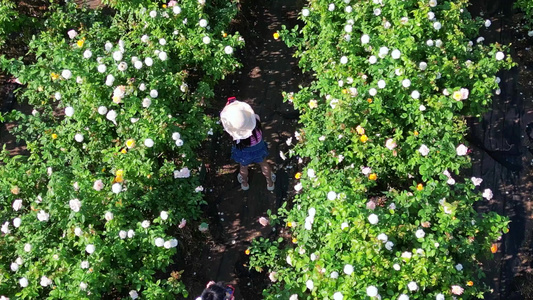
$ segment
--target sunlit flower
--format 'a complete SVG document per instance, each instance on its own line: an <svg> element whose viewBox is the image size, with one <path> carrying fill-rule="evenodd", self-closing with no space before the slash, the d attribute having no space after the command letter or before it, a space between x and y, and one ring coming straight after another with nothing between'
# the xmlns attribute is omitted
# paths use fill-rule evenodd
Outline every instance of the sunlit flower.
<svg viewBox="0 0 533 300"><path fill-rule="evenodd" d="M423 156L427 156L429 153L430 149L424 144L418 149L419 153Z"/></svg>
<svg viewBox="0 0 533 300"><path fill-rule="evenodd" d="M437 21L438 22L434 22L433 24L433 28L437 30L440 30L442 27L441 23Z"/></svg>
<svg viewBox="0 0 533 300"><path fill-rule="evenodd" d="M87 288L87 284L84 282L80 282L79 286L80 290L81 290L85 291Z"/></svg>
<svg viewBox="0 0 533 300"><path fill-rule="evenodd" d="M233 48L231 46L227 46L224 48L224 52L229 55L233 53Z"/></svg>
<svg viewBox="0 0 533 300"><path fill-rule="evenodd" d="M371 56L370 56L368 60L370 64L375 64L377 61L377 57L373 55Z"/></svg>
<svg viewBox="0 0 533 300"><path fill-rule="evenodd" d="M151 18L155 18L157 16L157 12L155 10L151 10L149 14Z"/></svg>
<svg viewBox="0 0 533 300"><path fill-rule="evenodd" d="M411 291L415 291L418 290L418 284L417 286L416 282L412 281L410 282L409 282L407 286L409 287L407 288Z"/></svg>
<svg viewBox="0 0 533 300"><path fill-rule="evenodd" d="M20 278L19 281L19 285L23 288L27 287L29 283L27 279L28 278L22 277L24 278Z"/></svg>
<svg viewBox="0 0 533 300"><path fill-rule="evenodd" d="M386 145L385 143L386 148L389 148L387 149L392 150L397 147L397 145L395 141L391 138L390 138L386 140Z"/></svg>
<svg viewBox="0 0 533 300"><path fill-rule="evenodd" d="M315 99L311 100L310 100L308 104L311 109L317 108L318 107L317 100L313 100Z"/></svg>
<svg viewBox="0 0 533 300"><path fill-rule="evenodd" d="M332 201L336 199L337 197L337 193L333 191L329 191L331 192L328 192L327 197L327 199Z"/></svg>
<svg viewBox="0 0 533 300"><path fill-rule="evenodd" d="M388 240L388 236L384 233L380 233L377 237L377 239L383 242L387 242Z"/></svg>
<svg viewBox="0 0 533 300"><path fill-rule="evenodd" d="M99 106L98 109L98 113L101 115L105 115L108 111L106 107L104 106Z"/></svg>
<svg viewBox="0 0 533 300"><path fill-rule="evenodd" d="M82 228L76 227L74 231L74 234L79 237L80 236L84 233L83 232L81 229Z"/></svg>
<svg viewBox="0 0 533 300"><path fill-rule="evenodd" d="M176 14L176 15L181 13L181 9L180 7L176 5L176 6L173 7L173 13Z"/></svg>
<svg viewBox="0 0 533 300"><path fill-rule="evenodd" d="M17 199L13 202L12 206L15 211L17 211L22 208L22 199Z"/></svg>
<svg viewBox="0 0 533 300"><path fill-rule="evenodd" d="M333 295L333 300L343 300L344 298L343 294L340 292L335 292Z"/></svg>
<svg viewBox="0 0 533 300"><path fill-rule="evenodd" d="M415 232L415 236L419 239L423 238L425 237L425 233L423 229L419 229Z"/></svg>
<svg viewBox="0 0 533 300"><path fill-rule="evenodd" d="M406 294L402 294L396 299L399 300L409 300L409 296L406 295Z"/></svg>
<svg viewBox="0 0 533 300"><path fill-rule="evenodd" d="M394 59L399 59L401 55L401 53L398 49L394 49L391 53L391 57Z"/></svg>
<svg viewBox="0 0 533 300"><path fill-rule="evenodd" d="M362 143L366 143L368 141L368 137L364 134L362 136L361 134L360 140Z"/></svg>
<svg viewBox="0 0 533 300"><path fill-rule="evenodd" d="M455 295L460 295L464 292L464 288L460 287L462 286L456 285L452 285L451 288L451 293Z"/></svg>
<svg viewBox="0 0 533 300"><path fill-rule="evenodd" d="M368 179L372 181L378 180L377 179L377 175L376 173L372 173L368 175Z"/></svg>
<svg viewBox="0 0 533 300"><path fill-rule="evenodd" d="M437 5L437 0L430 0L429 2L429 6L432 7L438 6Z"/></svg>
<svg viewBox="0 0 533 300"><path fill-rule="evenodd" d="M122 190L122 186L121 184L117 182L112 185L112 192L116 194L120 193Z"/></svg>
<svg viewBox="0 0 533 300"><path fill-rule="evenodd" d="M306 8L302 9L302 14L305 18L306 17L310 15L310 10Z"/></svg>
<svg viewBox="0 0 533 300"><path fill-rule="evenodd" d="M20 227L21 223L21 219L19 217L15 217L17 218L13 219L13 226L16 228Z"/></svg>
<svg viewBox="0 0 533 300"><path fill-rule="evenodd" d="M100 64L97 68L97 69L99 73L102 73L106 72L107 68L106 65L102 64Z"/></svg>
<svg viewBox="0 0 533 300"><path fill-rule="evenodd" d="M108 211L107 211L104 216L104 217L106 220L107 221L111 221L114 217L113 213Z"/></svg>
<svg viewBox="0 0 533 300"><path fill-rule="evenodd" d="M131 230L128 230L127 234L128 238L132 238L136 235L135 234L134 230L130 229Z"/></svg>
<svg viewBox="0 0 533 300"><path fill-rule="evenodd" d="M348 57L344 56L343 55L340 59L340 63L343 64L349 63L348 62Z"/></svg>

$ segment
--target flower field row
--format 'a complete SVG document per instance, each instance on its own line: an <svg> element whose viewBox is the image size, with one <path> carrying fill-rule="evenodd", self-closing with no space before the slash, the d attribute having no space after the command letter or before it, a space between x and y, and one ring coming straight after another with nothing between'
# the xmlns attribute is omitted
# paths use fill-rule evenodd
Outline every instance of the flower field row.
<svg viewBox="0 0 533 300"><path fill-rule="evenodd" d="M302 174L298 173L294 206L281 209L281 216L293 237L289 246L279 241L257 240L251 250L251 267L268 269L273 285L263 293L267 299L446 299L482 297L486 289L479 261L497 251L497 241L507 230L507 219L494 213L479 215L473 208L474 202L494 197L492 191L483 184L483 179L467 176L465 171L471 164L469 155L471 150L463 140L467 129L463 116L478 116L486 110L494 93L499 94L497 71L513 66L505 46L485 43L477 34L481 26L491 26L490 20L473 19L466 9L467 1L410 0L336 1L312 0L301 12L302 28L284 29L279 34L289 46L296 46L301 68L316 75L310 86L284 96L301 112L301 129L296 134L295 153L310 160Z"/></svg>
<svg viewBox="0 0 533 300"><path fill-rule="evenodd" d="M158 1L107 1L113 12L77 7L73 1L63 5L52 5L44 21L45 29L29 43L30 51L35 57L35 63L25 65L21 60L1 59L2 68L17 77L26 86L19 96L34 107L31 115L14 112L4 117L18 122L16 136L27 144L28 156L9 157L7 151L2 151L0 168L0 221L2 225L0 240L0 291L3 296L21 299L100 299L107 296L118 298L173 299L178 295L188 296L177 272L167 279L164 272L180 253L180 237L188 221L199 218L203 189L200 185L198 147L213 131L214 122L204 114L202 103L213 96L213 84L240 66L233 56L233 50L244 45L238 34L224 32L237 11L234 2L185 0L165 3Z"/></svg>

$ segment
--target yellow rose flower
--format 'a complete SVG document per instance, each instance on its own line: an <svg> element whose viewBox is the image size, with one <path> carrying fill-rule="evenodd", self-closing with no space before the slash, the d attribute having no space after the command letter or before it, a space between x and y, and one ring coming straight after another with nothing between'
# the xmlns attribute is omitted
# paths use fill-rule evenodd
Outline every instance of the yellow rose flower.
<svg viewBox="0 0 533 300"><path fill-rule="evenodd" d="M297 172L295 175L295 179L300 179L302 175L300 172Z"/></svg>
<svg viewBox="0 0 533 300"><path fill-rule="evenodd" d="M423 188L423 183L422 185L421 183L417 185L417 189L418 191L422 191L424 187Z"/></svg>
<svg viewBox="0 0 533 300"><path fill-rule="evenodd" d="M120 169L116 171L116 176L118 177L122 177L124 175L124 171L121 169Z"/></svg>
<svg viewBox="0 0 533 300"><path fill-rule="evenodd" d="M246 255L250 255L250 250L248 249L246 249L245 252Z"/></svg>
<svg viewBox="0 0 533 300"><path fill-rule="evenodd" d="M52 72L51 75L52 80L57 80L60 76L59 74Z"/></svg>
<svg viewBox="0 0 533 300"><path fill-rule="evenodd" d="M273 34L273 38L277 40L277 38L278 40L280 36L278 32L276 32Z"/></svg>
<svg viewBox="0 0 533 300"><path fill-rule="evenodd" d="M135 146L135 140L131 139L128 139L126 142L126 144L127 148L131 148Z"/></svg>
<svg viewBox="0 0 533 300"><path fill-rule="evenodd" d="M126 148L123 148L120 152L124 154L128 153L127 152Z"/></svg>
<svg viewBox="0 0 533 300"><path fill-rule="evenodd" d="M452 97L457 101L463 100L462 99L462 95L460 91L456 91L454 92Z"/></svg>
<svg viewBox="0 0 533 300"><path fill-rule="evenodd" d="M57 139L58 137L58 135L54 133L54 134L51 135L52 139Z"/></svg>
<svg viewBox="0 0 533 300"><path fill-rule="evenodd" d="M83 47L85 39L86 38L81 38L83 39L78 40L77 44L79 48Z"/></svg>
<svg viewBox="0 0 533 300"><path fill-rule="evenodd" d="M375 173L371 173L370 175L369 173L368 179L373 181L377 180L377 174Z"/></svg>
<svg viewBox="0 0 533 300"><path fill-rule="evenodd" d="M297 242L297 238L293 237L292 239L292 243L296 244Z"/></svg>
<svg viewBox="0 0 533 300"><path fill-rule="evenodd" d="M360 141L363 143L366 143L368 139L368 137L364 134L360 137Z"/></svg>

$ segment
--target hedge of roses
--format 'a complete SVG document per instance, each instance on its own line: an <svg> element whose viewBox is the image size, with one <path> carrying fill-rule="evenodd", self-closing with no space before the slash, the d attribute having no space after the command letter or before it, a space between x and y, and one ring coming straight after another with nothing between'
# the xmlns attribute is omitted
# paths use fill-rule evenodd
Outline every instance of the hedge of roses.
<svg viewBox="0 0 533 300"><path fill-rule="evenodd" d="M173 299L178 295L188 296L178 272L165 276L166 269L180 253L180 235L187 222L199 217L203 190L199 177L198 145L212 133L213 122L203 112L202 103L213 96L213 85L239 65L232 52L244 43L238 34L224 32L236 12L235 4L228 1L210 1L184 0L165 3L158 1L109 1L112 10L89 10L70 1L62 5L52 5L44 21L45 30L30 41L30 51L35 57L35 64L24 65L21 60L2 59L2 67L18 78L26 86L18 95L34 107L31 115L14 112L4 117L18 122L17 137L26 142L29 155L12 157L4 149L0 166L0 219L2 226L0 240L0 289L2 297L26 299L100 299L105 296L153 299Z"/></svg>
<svg viewBox="0 0 533 300"><path fill-rule="evenodd" d="M309 162L302 173L297 173L296 195L293 207L282 209L280 216L293 236L288 246L282 241L257 240L251 248L251 266L259 270L267 269L274 284L263 293L267 299L446 299L482 297L487 288L482 279L481 260L497 250L497 241L507 230L507 219L494 213L480 214L473 209L474 203L484 198L491 200L494 194L481 178L467 176L471 150L463 139L467 128L462 115L478 116L486 110L494 93L499 93L497 72L513 65L505 46L485 43L477 34L481 26L490 27L490 20L472 19L466 9L467 1L409 0L337 1L311 0L301 12L302 28L284 29L279 33L288 45L296 46L301 68L316 75L311 85L284 97L300 110L302 127L296 134L295 154L308 158Z"/></svg>

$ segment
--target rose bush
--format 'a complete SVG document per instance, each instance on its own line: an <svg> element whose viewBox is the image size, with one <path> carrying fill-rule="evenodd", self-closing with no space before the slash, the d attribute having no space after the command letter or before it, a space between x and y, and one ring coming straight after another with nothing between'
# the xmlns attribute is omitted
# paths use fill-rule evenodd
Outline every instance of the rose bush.
<svg viewBox="0 0 533 300"><path fill-rule="evenodd" d="M52 5L44 23L46 29L33 38L29 46L35 62L30 64L2 58L2 68L15 76L26 86L19 96L34 107L31 116L16 111L6 116L6 120L17 121L16 137L26 143L29 155L10 157L7 151L2 151L0 169L0 220L3 225L0 240L0 291L4 296L24 299L99 299L106 296L154 299L173 299L178 295L187 296L187 292L177 273L167 279L163 274L179 253L181 231L188 221L200 217L199 206L203 201L198 169L200 162L197 151L201 142L211 134L214 123L202 110L206 100L213 97L213 84L240 66L231 53L244 43L238 33L228 35L225 31L236 12L235 3L224 1L207 3L195 0L187 0L163 4L159 1L108 1L113 11L89 10L72 2L64 5Z"/></svg>
<svg viewBox="0 0 533 300"><path fill-rule="evenodd" d="M528 35L533 37L533 29L532 25L533 21L533 3L530 2L532 1L522 0L517 0L515 3L515 7L524 12L524 19L526 22L526 28L529 29Z"/></svg>
<svg viewBox="0 0 533 300"><path fill-rule="evenodd" d="M507 229L507 219L492 212L479 215L472 206L483 197L490 200L494 194L486 187L481 192L482 178L466 178L466 170L471 164L464 138L467 129L463 116L478 116L486 110L493 94L499 92L496 72L513 65L506 46L495 44L486 45L476 35L486 20L473 19L466 9L467 1L333 1L313 0L300 12L304 27L281 31L280 35L289 46L296 46L301 68L316 75L310 86L284 96L301 112L300 122L304 126L294 135L299 142L293 151L310 160L294 189L298 192L292 208L281 209L280 213L292 235L291 246L278 247L280 241L257 240L251 250L251 266L275 274L275 282L264 294L267 299L441 299L481 297L487 289L481 278L480 260L489 255L496 242Z"/></svg>

